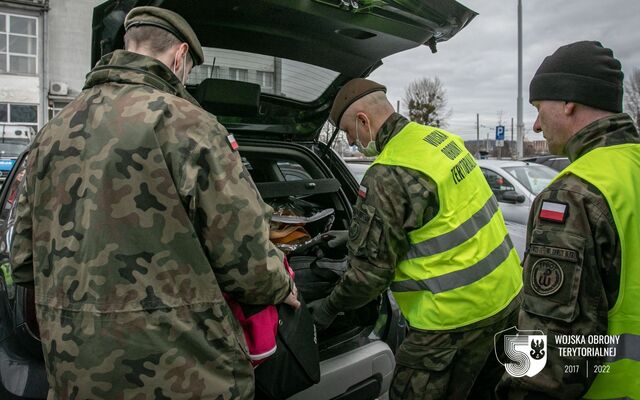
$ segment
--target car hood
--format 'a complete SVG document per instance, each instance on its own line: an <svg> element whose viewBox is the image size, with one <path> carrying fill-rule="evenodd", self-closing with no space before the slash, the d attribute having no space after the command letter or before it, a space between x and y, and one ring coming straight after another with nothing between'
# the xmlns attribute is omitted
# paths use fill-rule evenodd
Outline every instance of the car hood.
<svg viewBox="0 0 640 400"><path fill-rule="evenodd" d="M183 16L193 27L203 46L218 49L226 49L277 57L318 67L335 72L335 78L314 98L297 99L287 97L279 92L267 93L263 90L255 114L234 115L234 109L212 110L232 131L262 137L278 136L279 138L307 140L316 138L328 116L332 101L339 87L351 78L367 76L380 65L384 57L424 44L434 52L437 43L450 39L475 17L476 13L453 0L245 0L108 0L93 10L92 66L104 55L123 46L123 22L128 11L136 6L152 5L174 10ZM199 92L197 87L189 87L195 93Z"/></svg>

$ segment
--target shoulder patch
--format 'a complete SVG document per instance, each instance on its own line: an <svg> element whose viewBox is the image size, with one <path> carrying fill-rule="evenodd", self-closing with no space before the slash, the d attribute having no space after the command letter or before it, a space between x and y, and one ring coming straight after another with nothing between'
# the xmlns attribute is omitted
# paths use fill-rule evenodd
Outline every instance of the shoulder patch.
<svg viewBox="0 0 640 400"><path fill-rule="evenodd" d="M564 279L564 274L562 269L559 264L555 260L548 258L543 258L535 262L531 270L531 287L535 293L541 296L548 296L557 292L562 286Z"/></svg>
<svg viewBox="0 0 640 400"><path fill-rule="evenodd" d="M567 204L557 202L547 201L543 201L541 209L538 217L542 220L554 222L563 224L566 220L568 208Z"/></svg>
<svg viewBox="0 0 640 400"><path fill-rule="evenodd" d="M229 134L226 138L232 150L235 151L237 150L239 146L233 134Z"/></svg>
<svg viewBox="0 0 640 400"><path fill-rule="evenodd" d="M363 199L366 199L367 193L368 188L360 184L358 191L358 196Z"/></svg>

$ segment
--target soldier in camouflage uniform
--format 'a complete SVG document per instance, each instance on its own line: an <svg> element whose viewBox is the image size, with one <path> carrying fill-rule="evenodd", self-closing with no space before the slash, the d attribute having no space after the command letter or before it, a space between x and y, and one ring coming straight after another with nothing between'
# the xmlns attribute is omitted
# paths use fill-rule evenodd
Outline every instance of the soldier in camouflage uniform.
<svg viewBox="0 0 640 400"><path fill-rule="evenodd" d="M125 47L134 51L119 50L104 56L88 75L83 93L38 133L28 157L27 175L19 203L11 254L15 283L34 286L37 314L52 399L253 399L254 377L241 329L223 298L222 291L246 304L273 304L285 301L296 306L293 283L283 267L283 256L268 240L268 222L271 210L262 200L241 160L233 137L185 91L184 82L192 65L204 62L201 46L188 24L178 14L152 7L133 9L126 19Z"/></svg>
<svg viewBox="0 0 640 400"><path fill-rule="evenodd" d="M363 178L354 211L354 218L348 234L349 268L344 277L327 298L310 304L317 326L321 328L328 326L339 311L345 309L356 309L366 304L388 288L397 272L397 266L405 257L411 246L408 233L425 225L438 215L440 207L438 188L433 179L419 171L399 166L376 164L369 168ZM490 317L458 328L428 331L412 327L396 355L397 364L390 393L391 399L445 399L490 398L504 370L494 356L494 334L515 325L520 304L519 291L521 284L519 260L514 254L512 265L518 284L506 306ZM381 151L410 123L407 119L395 112L386 97L384 86L368 80L356 79L346 84L338 94L330 118L333 123L346 131L350 143L356 143L365 155L376 155L368 149L374 146ZM359 135L352 124L355 119L355 124L362 124ZM499 221L506 234L501 215ZM371 129L368 135L366 124L370 124ZM368 120L363 122L362 112Z"/></svg>
<svg viewBox="0 0 640 400"><path fill-rule="evenodd" d="M500 399L583 398L597 374L587 368L604 363L601 357L561 357L553 339L556 334L573 335L607 335L608 313L616 303L620 287L621 259L621 242L610 207L602 193L592 184L569 172L555 181L539 194L532 205L527 232L527 248L524 261L524 297L518 325L520 330L539 330L548 335L547 365L537 376L516 378L505 374L497 389ZM623 78L620 64L609 49L604 48L597 42L579 42L559 48L553 55L546 58L536 73L530 87L530 100L539 112L533 128L536 132L543 132L552 154L567 155L572 163L595 149L625 144L640 144L640 138L631 118L622 112ZM565 366L575 366L568 374ZM545 272L549 279L542 279ZM640 177L640 170L634 174Z"/></svg>

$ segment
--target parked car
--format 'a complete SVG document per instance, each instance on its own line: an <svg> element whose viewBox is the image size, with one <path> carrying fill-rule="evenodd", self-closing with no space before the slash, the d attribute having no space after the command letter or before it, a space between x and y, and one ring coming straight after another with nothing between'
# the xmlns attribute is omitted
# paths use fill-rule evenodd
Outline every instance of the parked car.
<svg viewBox="0 0 640 400"><path fill-rule="evenodd" d="M505 224L510 237L515 248L521 261L525 260L524 259L524 255L526 248L526 225L510 221L505 221Z"/></svg>
<svg viewBox="0 0 640 400"><path fill-rule="evenodd" d="M526 162L531 162L539 164L545 165L556 171L560 172L570 164L570 160L566 157L562 156L550 155L543 155L545 156L527 157L520 160Z"/></svg>
<svg viewBox="0 0 640 400"><path fill-rule="evenodd" d="M191 23L205 49L205 65L194 68L188 83L188 89L205 109L217 116L238 141L240 154L264 200L269 203L295 198L334 212L333 229L348 229L353 215L352 206L357 198L358 184L338 155L318 139L338 89L351 78L368 76L387 56L425 44L425 51L451 38L477 15L454 0L426 0L407 2L383 0L359 9L359 1L312 1L248 0L226 1L166 0L108 0L93 10L92 66L105 54L123 46L123 19L132 7L151 4L174 10ZM405 336L405 323L390 293L385 293L358 311L339 316L330 328L318 334L321 382L295 395L294 399L370 399L386 396L394 369L393 352ZM12 285L9 274L0 275L0 398L43 398L47 394L44 368L33 309L33 291ZM7 264L13 229L17 184L24 168L24 155L15 165L0 198L0 264Z"/></svg>
<svg viewBox="0 0 640 400"><path fill-rule="evenodd" d="M347 166L349 170L359 184L362 180L365 173L371 165L371 161L362 162L345 160Z"/></svg>
<svg viewBox="0 0 640 400"><path fill-rule="evenodd" d="M504 220L526 225L533 200L551 181L557 174L557 172L543 165L519 161L501 160L479 160L478 163L493 192L497 199L505 219Z"/></svg>
<svg viewBox="0 0 640 400"><path fill-rule="evenodd" d="M14 126L4 126L0 138L0 187L1 187L12 168L17 158L29 145L32 133L32 129L28 127Z"/></svg>

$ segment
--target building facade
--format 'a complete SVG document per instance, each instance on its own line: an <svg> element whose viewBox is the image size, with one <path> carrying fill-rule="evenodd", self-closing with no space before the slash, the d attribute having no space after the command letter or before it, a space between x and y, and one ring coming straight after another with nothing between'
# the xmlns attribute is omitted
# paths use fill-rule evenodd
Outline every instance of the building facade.
<svg viewBox="0 0 640 400"><path fill-rule="evenodd" d="M90 68L90 45L92 9L103 0L0 0L0 123L3 133L27 130L34 133L80 92L84 81L84 77Z"/></svg>

